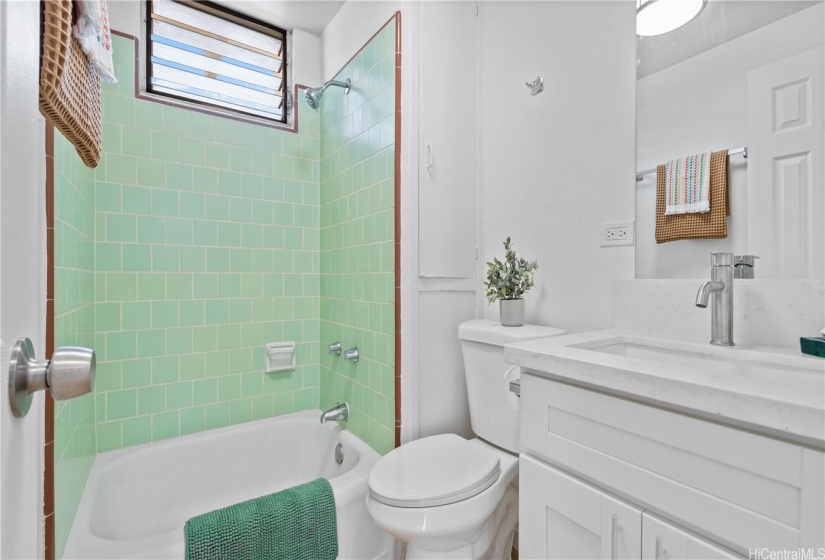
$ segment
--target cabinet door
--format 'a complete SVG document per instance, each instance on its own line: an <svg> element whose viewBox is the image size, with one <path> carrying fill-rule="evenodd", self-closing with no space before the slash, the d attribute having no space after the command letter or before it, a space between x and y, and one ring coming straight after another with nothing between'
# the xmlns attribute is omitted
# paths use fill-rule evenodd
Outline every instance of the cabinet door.
<svg viewBox="0 0 825 560"><path fill-rule="evenodd" d="M723 560L736 559L740 557L706 540L689 533L682 529L645 512L642 516L642 560Z"/></svg>
<svg viewBox="0 0 825 560"><path fill-rule="evenodd" d="M527 559L541 558L554 559L590 559L601 558L606 560L637 559L641 558L641 511L604 493L599 490L556 469L522 454L520 462L520 516L519 541L520 557Z"/></svg>
<svg viewBox="0 0 825 560"><path fill-rule="evenodd" d="M613 560L623 559L634 559L638 560L641 556L642 514L641 510L606 494L601 493L601 558Z"/></svg>

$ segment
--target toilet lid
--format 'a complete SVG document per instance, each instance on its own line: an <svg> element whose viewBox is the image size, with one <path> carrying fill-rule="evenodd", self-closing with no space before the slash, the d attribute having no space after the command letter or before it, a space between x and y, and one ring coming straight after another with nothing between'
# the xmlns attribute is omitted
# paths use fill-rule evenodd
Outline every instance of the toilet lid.
<svg viewBox="0 0 825 560"><path fill-rule="evenodd" d="M395 507L426 507L450 504L475 496L491 486L500 475L499 458L492 452L455 434L445 434L420 439L400 446L378 461L371 471L369 477L370 494L375 500Z"/></svg>

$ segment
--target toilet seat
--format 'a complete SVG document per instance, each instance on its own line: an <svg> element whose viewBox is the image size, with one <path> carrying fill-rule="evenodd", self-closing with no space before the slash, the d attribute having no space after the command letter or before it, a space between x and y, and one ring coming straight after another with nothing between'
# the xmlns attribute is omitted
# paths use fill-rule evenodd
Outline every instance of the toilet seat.
<svg viewBox="0 0 825 560"><path fill-rule="evenodd" d="M500 458L492 452L459 436L452 434L445 434L419 439L397 448L378 461L371 471L368 483L371 497L377 501L394 507L417 508L447 505L475 496L493 485L500 475Z"/></svg>

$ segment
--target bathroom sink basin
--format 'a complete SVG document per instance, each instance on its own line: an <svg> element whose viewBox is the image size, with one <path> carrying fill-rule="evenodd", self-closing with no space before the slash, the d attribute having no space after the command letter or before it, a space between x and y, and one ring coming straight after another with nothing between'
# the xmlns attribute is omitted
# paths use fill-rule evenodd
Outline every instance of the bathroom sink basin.
<svg viewBox="0 0 825 560"><path fill-rule="evenodd" d="M797 350L742 345L724 347L663 335L616 330L605 330L531 341L505 346L505 360L535 374L559 381L585 386L624 397L769 433L825 449L825 359L801 355Z"/></svg>
<svg viewBox="0 0 825 560"><path fill-rule="evenodd" d="M798 367L793 364L794 360L774 360L778 363L765 362L766 356L758 356L756 352L737 353L735 347L722 349L716 352L701 352L696 349L681 349L668 347L663 344L655 345L643 340L630 339L629 341L614 341L608 340L604 346L589 347L590 350L607 354L636 359L652 361L672 366L699 368L705 371L723 375L738 376L746 376L752 379L758 377L767 379L776 376L803 375L802 379L815 378L810 376L812 367ZM811 363L807 358L801 357L801 361L812 366L820 365L819 370L825 369L825 364Z"/></svg>
<svg viewBox="0 0 825 560"><path fill-rule="evenodd" d="M711 377L714 385L721 388L737 389L743 392L753 393L753 388L760 392L769 387L771 396L778 399L798 401L800 396L811 405L822 404L821 394L825 372L825 363L783 353L760 352L746 347L720 347L651 338L625 336L617 339L605 339L602 344L585 344L577 347L605 354L640 360L655 362L667 366L685 368L701 372L701 377Z"/></svg>

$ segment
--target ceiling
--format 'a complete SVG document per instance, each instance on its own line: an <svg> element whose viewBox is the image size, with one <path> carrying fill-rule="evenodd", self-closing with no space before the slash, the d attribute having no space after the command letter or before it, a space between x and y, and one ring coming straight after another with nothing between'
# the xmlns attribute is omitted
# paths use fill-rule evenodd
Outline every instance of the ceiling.
<svg viewBox="0 0 825 560"><path fill-rule="evenodd" d="M637 78L643 77L679 63L710 49L819 3L815 1L775 0L709 0L708 5L692 22L672 32L652 38L637 38ZM288 30L297 29L319 36L341 8L345 0L218 0L221 5Z"/></svg>
<svg viewBox="0 0 825 560"><path fill-rule="evenodd" d="M708 4L702 12L690 23L678 29L660 36L647 38L637 38L637 78L641 78L686 60L706 51L802 10L820 3L811 1L779 0L768 1L762 0L709 0Z"/></svg>
<svg viewBox="0 0 825 560"><path fill-rule="evenodd" d="M231 9L287 30L300 29L318 37L338 12L344 3L345 0L218 0L219 4Z"/></svg>

